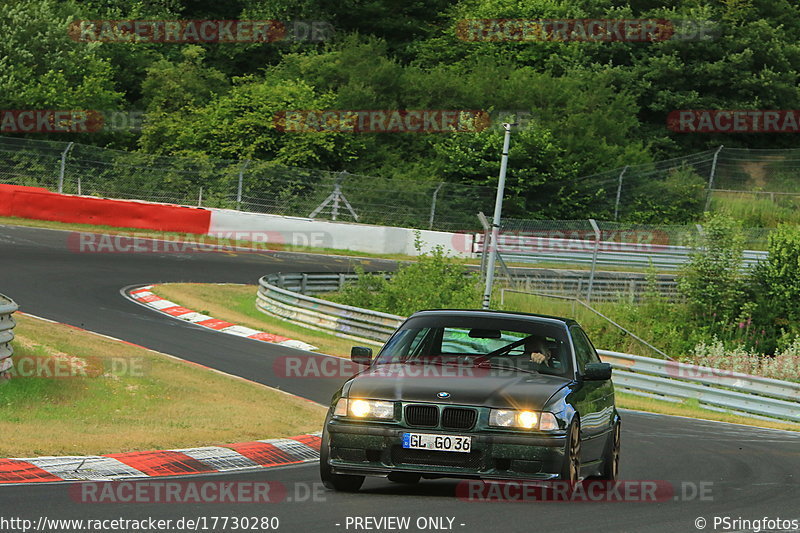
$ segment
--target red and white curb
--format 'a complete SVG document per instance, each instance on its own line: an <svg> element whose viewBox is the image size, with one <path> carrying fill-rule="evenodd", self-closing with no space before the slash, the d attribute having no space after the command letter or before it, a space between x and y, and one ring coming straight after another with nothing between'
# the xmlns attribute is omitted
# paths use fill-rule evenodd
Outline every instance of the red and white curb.
<svg viewBox="0 0 800 533"><path fill-rule="evenodd" d="M238 325L225 321L188 309L168 300L162 298L151 291L153 284L128 291L128 296L136 302L151 308L164 314L210 329L234 335L308 351L315 351L317 347L304 342Z"/></svg>
<svg viewBox="0 0 800 533"><path fill-rule="evenodd" d="M0 459L0 484L69 481L108 481L165 476L174 476L194 474L207 474L304 463L319 460L320 434L309 434L290 438L263 440L226 445L186 449L120 453L96 456L43 457L22 459Z"/></svg>

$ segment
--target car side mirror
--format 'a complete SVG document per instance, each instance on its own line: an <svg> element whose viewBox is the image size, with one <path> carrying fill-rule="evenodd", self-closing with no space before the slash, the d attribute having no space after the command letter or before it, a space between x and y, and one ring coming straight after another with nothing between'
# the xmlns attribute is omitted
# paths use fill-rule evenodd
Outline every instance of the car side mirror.
<svg viewBox="0 0 800 533"><path fill-rule="evenodd" d="M366 347L355 346L351 348L351 361L357 364L364 365L370 365L372 360L372 348Z"/></svg>
<svg viewBox="0 0 800 533"><path fill-rule="evenodd" d="M612 366L608 363L588 363L585 367L582 378L585 380L594 381L603 381L611 379L612 375Z"/></svg>

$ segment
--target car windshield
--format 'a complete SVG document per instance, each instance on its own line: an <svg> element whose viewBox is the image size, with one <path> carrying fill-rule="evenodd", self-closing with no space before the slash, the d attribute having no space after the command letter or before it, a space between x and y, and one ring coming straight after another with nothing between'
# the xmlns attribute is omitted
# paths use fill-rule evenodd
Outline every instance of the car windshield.
<svg viewBox="0 0 800 533"><path fill-rule="evenodd" d="M566 329L563 325L543 320L530 320L457 316L412 317L389 340L376 358L376 364L408 363L431 364L487 365L562 376L566 376L571 370L571 359Z"/></svg>

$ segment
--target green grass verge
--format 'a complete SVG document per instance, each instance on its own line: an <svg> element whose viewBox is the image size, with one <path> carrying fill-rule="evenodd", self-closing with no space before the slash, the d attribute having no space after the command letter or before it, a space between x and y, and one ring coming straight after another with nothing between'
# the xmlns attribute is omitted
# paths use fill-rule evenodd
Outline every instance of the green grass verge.
<svg viewBox="0 0 800 533"><path fill-rule="evenodd" d="M317 352L349 358L350 347L356 342L322 332L315 331L268 315L256 309L255 303L258 285L175 283L155 285L151 292L195 311L237 324L303 341L318 347Z"/></svg>
<svg viewBox="0 0 800 533"><path fill-rule="evenodd" d="M64 325L56 324L17 314L16 338L12 343L18 373L0 386L0 457L28 457L46 455L80 455L204 446L295 435L318 431L324 419L324 407L264 386L229 376L138 347Z"/></svg>
<svg viewBox="0 0 800 533"><path fill-rule="evenodd" d="M216 284L164 284L155 286L152 292L192 310L206 312L214 317L272 333L278 333L319 346L321 352L345 355L353 343L328 334L307 329L266 315L255 309L256 286L251 286ZM705 409L692 401L677 403L643 397L618 391L617 396L617 404L621 408L741 424L762 427L800 431L800 424L788 422L768 421Z"/></svg>

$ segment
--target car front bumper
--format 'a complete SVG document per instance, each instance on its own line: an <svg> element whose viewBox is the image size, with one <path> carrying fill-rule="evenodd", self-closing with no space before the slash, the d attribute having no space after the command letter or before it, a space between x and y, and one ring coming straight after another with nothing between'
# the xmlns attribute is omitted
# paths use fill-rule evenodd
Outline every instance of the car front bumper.
<svg viewBox="0 0 800 533"><path fill-rule="evenodd" d="M406 472L420 474L426 477L447 477L489 479L527 479L544 480L558 478L564 459L566 433L547 434L540 432L528 435L515 432L424 430L388 425L333 420L329 421L326 428L330 441L330 454L329 463L334 473L384 476L393 472ZM472 447L470 453L402 449L402 434L407 432L461 435L472 436Z"/></svg>

